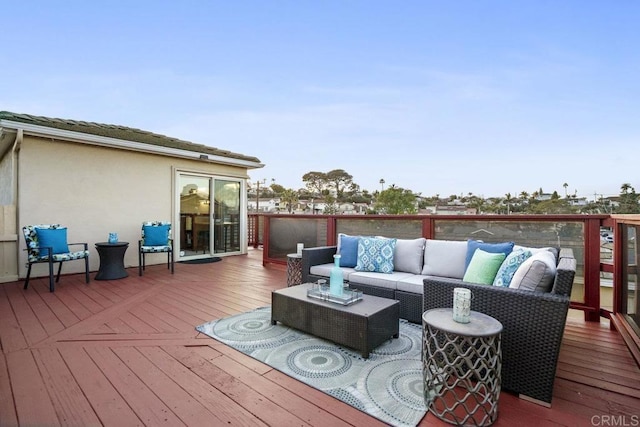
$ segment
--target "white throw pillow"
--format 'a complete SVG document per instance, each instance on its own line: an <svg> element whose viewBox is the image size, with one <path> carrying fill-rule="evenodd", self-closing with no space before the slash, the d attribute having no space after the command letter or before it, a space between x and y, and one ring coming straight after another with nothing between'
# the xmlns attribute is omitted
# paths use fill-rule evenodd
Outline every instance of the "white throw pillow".
<svg viewBox="0 0 640 427"><path fill-rule="evenodd" d="M416 274L420 274L423 268L425 238L411 239L397 239L394 254L394 271L405 272Z"/></svg>
<svg viewBox="0 0 640 427"><path fill-rule="evenodd" d="M510 288L546 292L551 290L556 274L556 262L554 254L549 251L539 251L524 261L516 271L509 286Z"/></svg>

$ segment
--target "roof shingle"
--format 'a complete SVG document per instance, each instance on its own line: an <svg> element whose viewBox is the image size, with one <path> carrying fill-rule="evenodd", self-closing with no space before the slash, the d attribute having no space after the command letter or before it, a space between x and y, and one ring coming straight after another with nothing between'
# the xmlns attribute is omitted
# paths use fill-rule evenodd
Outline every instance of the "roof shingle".
<svg viewBox="0 0 640 427"><path fill-rule="evenodd" d="M261 163L258 158L191 142L139 129L117 125L65 119L14 113L6 111L0 111L0 120L5 120L64 130L93 135L147 144L163 147L172 148L251 162Z"/></svg>

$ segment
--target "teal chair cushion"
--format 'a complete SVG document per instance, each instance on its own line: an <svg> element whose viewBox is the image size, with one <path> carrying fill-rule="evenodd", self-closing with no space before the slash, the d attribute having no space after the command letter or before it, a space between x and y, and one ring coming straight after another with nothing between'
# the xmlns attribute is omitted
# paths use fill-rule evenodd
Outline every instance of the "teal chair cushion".
<svg viewBox="0 0 640 427"><path fill-rule="evenodd" d="M67 228L36 228L36 231L38 242L40 249L40 256L49 256L49 252L48 247L51 247L53 254L69 253L69 248L67 242Z"/></svg>

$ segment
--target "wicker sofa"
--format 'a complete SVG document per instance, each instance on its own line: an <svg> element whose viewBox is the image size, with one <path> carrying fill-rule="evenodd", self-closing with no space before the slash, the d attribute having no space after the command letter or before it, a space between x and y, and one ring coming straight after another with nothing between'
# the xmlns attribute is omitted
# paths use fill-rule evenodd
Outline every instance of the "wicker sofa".
<svg viewBox="0 0 640 427"><path fill-rule="evenodd" d="M422 323L423 303L423 285L425 280L442 280L447 283L466 284L463 280L466 266L465 262L468 251L468 242L418 238L420 239L397 239L394 271L390 274L362 271L357 271L353 268L343 267L344 276L351 286L360 289L365 293L400 301L400 317L414 323ZM302 253L302 281L306 283L328 278L334 261L333 256L340 252L338 246L322 246L324 247L305 248ZM574 253L569 249L553 249L561 254L555 256L557 264L550 293L557 295L570 295L575 273L575 260L571 261Z"/></svg>
<svg viewBox="0 0 640 427"><path fill-rule="evenodd" d="M459 278L420 274L406 274L396 271L392 274L374 273L359 273L350 269L343 269L351 287L361 289L364 293L400 300L400 317L415 323L421 323L422 312L433 308L452 307L454 287L464 287L473 291L472 310L488 314L503 323L502 344L502 388L519 394L523 397L545 405L550 405L556 368L570 300L570 296L576 270L576 263L572 249L557 249L555 276L549 291L545 292L469 283ZM304 249L302 257L303 282L310 282L327 277L337 246ZM429 256L435 254L436 261L445 264L445 271L460 260L447 262L447 252L438 251L446 241L426 241L424 256L424 266L429 264ZM387 282L382 282L383 278L375 276L385 276ZM395 280L396 286L389 285ZM430 253L429 246L434 246ZM456 242L461 245L467 242ZM411 287L417 283L419 287Z"/></svg>

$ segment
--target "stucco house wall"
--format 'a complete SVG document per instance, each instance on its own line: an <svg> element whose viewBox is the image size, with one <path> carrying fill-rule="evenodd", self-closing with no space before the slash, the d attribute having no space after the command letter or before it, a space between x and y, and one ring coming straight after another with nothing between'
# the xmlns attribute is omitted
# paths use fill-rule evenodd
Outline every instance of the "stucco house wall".
<svg viewBox="0 0 640 427"><path fill-rule="evenodd" d="M26 253L22 227L26 225L59 223L68 227L68 242L88 242L90 252L90 268L94 273L99 267L99 256L93 244L107 240L109 232L118 232L119 240L130 242L124 259L126 267L138 266L138 244L142 221L163 220L172 222L174 232L179 221L179 200L176 180L178 172L202 174L216 178L239 179L242 183L241 194L246 195L246 181L249 167L232 161L228 164L214 162L205 156L190 158L103 146L99 144L26 133L18 141L16 153L8 150L0 157L1 191L4 205L15 205L16 217L18 272L20 279L26 276ZM83 262L68 262L63 265L63 274L83 272ZM46 264L33 264L31 277L48 276ZM166 262L166 254L151 254L147 256L147 265ZM246 236L246 197L242 209L244 213L241 236ZM263 165L249 159L249 164L259 168ZM246 238L240 249L243 254L247 249Z"/></svg>

